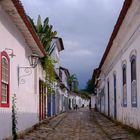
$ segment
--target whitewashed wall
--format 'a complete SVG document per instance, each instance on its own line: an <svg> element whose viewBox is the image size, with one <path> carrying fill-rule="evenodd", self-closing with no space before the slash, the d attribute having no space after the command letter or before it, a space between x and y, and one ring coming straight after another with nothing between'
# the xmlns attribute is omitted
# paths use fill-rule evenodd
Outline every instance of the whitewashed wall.
<svg viewBox="0 0 140 140"><path fill-rule="evenodd" d="M70 101L71 99L70 108L73 110L75 106L75 95L72 95L70 92L69 97Z"/></svg>
<svg viewBox="0 0 140 140"><path fill-rule="evenodd" d="M91 108L95 108L95 96L91 96Z"/></svg>
<svg viewBox="0 0 140 140"><path fill-rule="evenodd" d="M68 78L64 70L61 70L62 74L62 81L66 88L69 89L69 86L67 80Z"/></svg>
<svg viewBox="0 0 140 140"><path fill-rule="evenodd" d="M51 45L54 45L55 46L53 51L51 55L51 58L56 61L55 65L54 65L56 73L59 75L59 69L58 69L60 66L60 53L58 49L59 46L56 45L58 45L57 41L59 40L57 39L52 39Z"/></svg>
<svg viewBox="0 0 140 140"><path fill-rule="evenodd" d="M79 96L74 97L76 98L76 103L80 109L82 106L82 98Z"/></svg>
<svg viewBox="0 0 140 140"><path fill-rule="evenodd" d="M110 114L113 119L114 117L114 91L113 76L114 72L116 74L117 84L117 119L125 124L132 126L136 128L140 128L140 85L140 63L139 65L140 57L140 46L139 48L140 42L140 1L138 0L134 0L130 8L122 25L118 34L113 43L113 45L101 70L106 74L105 77L106 84L105 87L105 113L108 114L108 98L107 91L108 93L107 85L107 81L109 78L110 88ZM132 107L131 102L131 79L130 58L130 54L135 50L136 52L136 61L137 81L137 107ZM127 107L123 107L122 104L122 97L123 93L122 88L122 64L124 60L127 62Z"/></svg>
<svg viewBox="0 0 140 140"><path fill-rule="evenodd" d="M17 102L16 107L17 105L18 111L18 131L20 131L32 126L38 122L38 106L39 108L38 100L39 102L38 93L38 82L36 88L35 79L36 81L34 74L34 69L32 69L32 74L29 76L25 77L26 82L24 83L26 84L20 84L18 87L17 67L20 66L25 67L29 66L28 56L32 53L25 40L20 32L6 13L0 7L0 49L2 52L5 48L9 48L13 49L14 53L16 56L14 58L10 58L10 107L8 108L0 108L0 139L11 135L12 126L11 123L11 106L12 106L11 102L13 94L16 94ZM21 73L21 75L25 74L22 69Z"/></svg>

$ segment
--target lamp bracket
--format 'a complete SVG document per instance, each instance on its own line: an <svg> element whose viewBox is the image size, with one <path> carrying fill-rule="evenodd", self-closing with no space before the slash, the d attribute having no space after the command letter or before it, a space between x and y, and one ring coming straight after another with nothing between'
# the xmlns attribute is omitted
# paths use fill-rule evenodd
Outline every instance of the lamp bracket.
<svg viewBox="0 0 140 140"><path fill-rule="evenodd" d="M18 79L18 85L21 84L25 84L26 82L27 81L23 78L26 77L32 74L32 67L19 67L19 65L17 69ZM24 72L24 74L21 74L21 72Z"/></svg>
<svg viewBox="0 0 140 140"><path fill-rule="evenodd" d="M9 51L9 53L10 51L9 56L12 58L16 56L14 53L13 49L9 48L5 48L5 51Z"/></svg>

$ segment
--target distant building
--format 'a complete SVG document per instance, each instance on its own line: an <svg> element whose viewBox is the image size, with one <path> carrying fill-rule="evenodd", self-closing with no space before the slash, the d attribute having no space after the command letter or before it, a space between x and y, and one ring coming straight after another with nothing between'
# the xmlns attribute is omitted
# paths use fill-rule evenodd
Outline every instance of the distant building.
<svg viewBox="0 0 140 140"><path fill-rule="evenodd" d="M52 46L51 55L52 61L53 59L55 61L54 65L54 69L56 74L57 80L54 84L54 92L50 94L49 94L47 99L48 103L47 106L48 106L47 110L47 114L49 117L57 114L60 112L62 112L63 108L62 110L63 101L62 97L63 95L61 94L60 81L61 83L60 71L59 71L61 63L60 65L60 52L64 50L64 47L62 38L56 37L55 36L52 40L51 45Z"/></svg>

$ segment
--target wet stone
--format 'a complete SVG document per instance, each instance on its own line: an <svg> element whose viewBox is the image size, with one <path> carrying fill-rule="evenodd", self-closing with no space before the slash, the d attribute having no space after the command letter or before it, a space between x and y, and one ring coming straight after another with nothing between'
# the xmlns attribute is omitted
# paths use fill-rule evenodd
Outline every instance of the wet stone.
<svg viewBox="0 0 140 140"><path fill-rule="evenodd" d="M27 135L22 138L22 140L140 140L138 139L137 139L119 126L112 122L108 119L103 116L99 113L92 110L89 111L88 108L83 108L76 111L71 111L57 116L49 121L45 122L38 127Z"/></svg>

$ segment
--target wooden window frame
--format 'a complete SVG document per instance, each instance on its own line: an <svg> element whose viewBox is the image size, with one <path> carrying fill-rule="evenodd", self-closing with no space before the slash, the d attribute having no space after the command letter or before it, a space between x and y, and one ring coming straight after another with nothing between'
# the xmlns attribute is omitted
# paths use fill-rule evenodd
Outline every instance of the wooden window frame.
<svg viewBox="0 0 140 140"><path fill-rule="evenodd" d="M131 70L131 103L132 107L137 107L137 65L136 56L134 55L132 55L130 60L131 64L130 62ZM133 94L132 96L133 93L132 88L132 84L136 84L135 85L136 87L135 91L136 89L135 93L136 91L136 103L133 103L133 97L132 99ZM134 60L135 62L135 76L133 76L135 79L132 79L132 63ZM134 82L135 82L136 83L134 83Z"/></svg>
<svg viewBox="0 0 140 140"><path fill-rule="evenodd" d="M126 65L125 63L122 67L122 79L123 93L123 107L127 107L127 69ZM125 98L124 88L126 88L125 91L126 89L126 103L124 102ZM125 70L125 76L124 73L124 68Z"/></svg>
<svg viewBox="0 0 140 140"><path fill-rule="evenodd" d="M1 70L0 78L1 82L0 83L0 89L1 91L0 94L1 92L0 97L0 107L7 107L7 109L10 105L10 60L8 54L4 51L0 53L0 72ZM2 58L5 57L7 59L8 63L8 78L7 91L7 103L2 103Z"/></svg>

